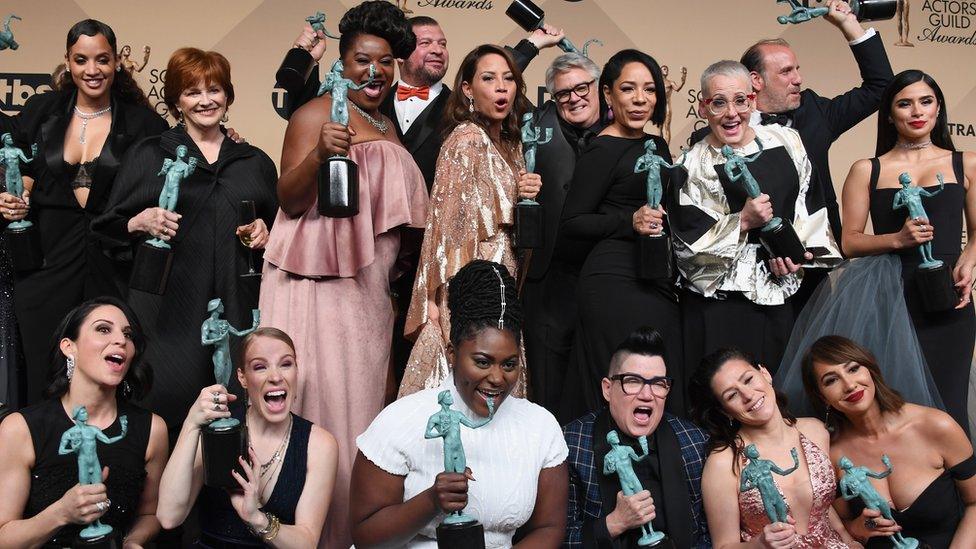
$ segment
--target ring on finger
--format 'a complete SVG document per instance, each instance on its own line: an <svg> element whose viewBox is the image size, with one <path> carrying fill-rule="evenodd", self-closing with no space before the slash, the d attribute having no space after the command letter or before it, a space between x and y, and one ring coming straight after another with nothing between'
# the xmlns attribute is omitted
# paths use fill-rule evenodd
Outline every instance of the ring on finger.
<svg viewBox="0 0 976 549"><path fill-rule="evenodd" d="M220 393L216 391L212 391L214 392L211 392L212 398L212 402L217 405L220 401Z"/></svg>
<svg viewBox="0 0 976 549"><path fill-rule="evenodd" d="M217 402L216 401L213 405L213 410L216 411L220 411L221 407L221 404Z"/></svg>
<svg viewBox="0 0 976 549"><path fill-rule="evenodd" d="M865 527L872 530L877 528L877 523L873 518L869 518L864 521Z"/></svg>

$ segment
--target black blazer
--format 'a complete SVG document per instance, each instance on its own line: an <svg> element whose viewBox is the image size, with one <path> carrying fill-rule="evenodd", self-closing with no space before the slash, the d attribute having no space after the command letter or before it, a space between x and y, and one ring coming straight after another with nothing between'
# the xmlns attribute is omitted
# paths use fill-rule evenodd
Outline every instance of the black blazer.
<svg viewBox="0 0 976 549"><path fill-rule="evenodd" d="M806 203L818 205L817 200L822 199L822 204L827 207L830 225L839 244L841 239L841 223L838 203L829 167L829 150L834 141L847 131L878 110L882 93L893 78L893 72L880 35L878 32L872 37L850 48L858 65L862 80L861 85L833 98L826 98L809 89L802 91L800 105L792 114L792 125L799 133L812 165L816 184L811 183L811 190L818 190L818 195L809 195ZM710 131L707 126L692 134L692 144L703 139Z"/></svg>
<svg viewBox="0 0 976 549"><path fill-rule="evenodd" d="M394 85L380 106L380 112L391 119L395 128L399 139L414 159L423 174L428 191L431 189L434 179L436 165L443 139L441 131L444 111L451 90L445 83L443 89L411 125L408 131L404 133L401 128L394 107L397 86Z"/></svg>

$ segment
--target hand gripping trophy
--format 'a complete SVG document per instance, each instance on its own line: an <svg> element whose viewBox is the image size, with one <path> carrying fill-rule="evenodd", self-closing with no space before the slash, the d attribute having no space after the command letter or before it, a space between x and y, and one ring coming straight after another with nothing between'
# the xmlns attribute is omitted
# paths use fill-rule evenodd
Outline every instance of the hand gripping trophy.
<svg viewBox="0 0 976 549"><path fill-rule="evenodd" d="M444 390L438 393L438 403L442 408L429 418L424 435L424 439L443 438L444 466L445 472L465 474L467 468L465 455L460 434L461 425L474 429L485 426L492 420L494 413L494 399L490 398L486 401L490 416L479 421L473 421L459 411L450 409L454 402L451 390ZM475 518L465 514L460 510L448 515L437 528L438 547L445 549L459 547L471 548L476 547L484 547L484 528Z"/></svg>
<svg viewBox="0 0 976 549"><path fill-rule="evenodd" d="M201 432L205 482L208 486L229 488L233 489L239 486L231 474L235 466L239 468L238 457L244 455L245 445L243 429L238 419L228 417L213 421ZM211 315L201 324L201 344L214 346L212 357L215 381L227 388L233 366L230 353L230 335L242 337L256 330L260 321L260 310L252 309L252 324L249 329L237 330L226 320L221 317L224 310L221 298L215 298L208 303L207 312ZM215 409L218 404L215 394Z"/></svg>
<svg viewBox="0 0 976 549"><path fill-rule="evenodd" d="M324 36L338 41L339 37L332 34L325 28L326 15L318 10L314 15L304 18L316 35L307 50L297 45L288 51L276 73L276 86L288 90L300 89L304 86L316 65L316 61L311 54L309 50L315 47L319 40L318 32Z"/></svg>
<svg viewBox="0 0 976 549"><path fill-rule="evenodd" d="M24 271L38 269L43 266L43 253L39 235L32 222L26 219L10 222L5 230L5 239L12 258L14 266L17 271ZM0 152L0 163L6 167L5 176L5 191L17 198L23 199L24 191L23 179L20 169L20 162L29 163L37 157L37 144L31 146L32 158L27 158L21 149L14 145L12 134L4 133L0 138L2 145Z"/></svg>
<svg viewBox="0 0 976 549"><path fill-rule="evenodd" d="M749 444L743 452L750 462L741 470L740 492L745 492L752 489L757 489L760 494L765 511L771 523L781 522L786 524L788 511L787 506L772 477L772 473L784 476L791 474L799 467L798 454L796 448L792 448L790 452L794 462L791 468L784 470L779 467L771 460L761 459L758 450L754 444Z"/></svg>
<svg viewBox="0 0 976 549"><path fill-rule="evenodd" d="M633 463L638 463L647 458L649 454L646 436L639 437L638 442L644 455L638 456L630 446L621 444L618 433L612 429L606 436L606 440L610 445L610 449L604 458L603 467L603 475L617 474L623 494L628 497L644 490L633 468ZM650 521L641 526L642 534L637 543L640 546L652 546L660 544L667 537L661 532L654 531Z"/></svg>
<svg viewBox="0 0 976 549"><path fill-rule="evenodd" d="M934 258L932 254L932 241L919 244L919 250L922 260L916 271L916 283L921 294L923 306L927 312L936 312L951 309L958 304L958 296L955 290L951 272L942 261ZM945 183L942 173L937 174L938 188L933 191L917 186L912 185L912 179L909 173L905 172L899 175L899 183L903 187L894 194L893 209L905 208L913 222L920 224L929 219L921 199L937 196L944 188Z"/></svg>
<svg viewBox="0 0 976 549"><path fill-rule="evenodd" d="M672 278L673 273L671 244L667 234L663 231L658 235L643 235L638 237L638 277L643 280L666 279ZM649 138L644 144L644 152L635 162L634 173L647 172L646 181L647 206L652 209L658 209L662 202L664 190L661 173L664 168L672 169L682 165L687 151L676 163L671 164L656 153L656 143Z"/></svg>
<svg viewBox="0 0 976 549"><path fill-rule="evenodd" d="M124 438L127 432L127 416L123 415L118 418L122 430L118 436L110 438L95 426L86 425L89 417L85 406L78 406L73 410L72 419L76 423L62 434L58 450L59 455L66 455L76 453L78 457L78 483L84 485L102 483L102 469L97 452L97 442L112 444ZM112 527L96 520L78 534L78 544L83 545L90 542L103 539L114 531ZM100 502L99 509L104 510L100 505L109 505L104 502Z"/></svg>
<svg viewBox="0 0 976 549"><path fill-rule="evenodd" d="M356 216L359 212L359 192L358 165L347 156L337 155L327 158L318 171L318 201L317 210L320 215L339 218ZM344 66L341 60L335 60L330 71L325 77L318 91L319 96L328 93L332 96L331 113L331 122L349 126L349 111L348 90L362 90L374 82L376 71L375 65L370 64L368 80L359 85L343 75ZM368 115L352 102L353 107L364 116Z"/></svg>
<svg viewBox="0 0 976 549"><path fill-rule="evenodd" d="M533 249L543 247L545 238L543 208L537 201L529 198L523 198L516 204L516 247L520 249ZM533 125L533 113L525 113L522 118L521 136L526 173L535 173L536 151L539 145L548 143L552 138L552 128L541 128Z"/></svg>
<svg viewBox="0 0 976 549"><path fill-rule="evenodd" d="M839 460L838 465L844 472L838 484L840 494L847 502L859 496L867 509L879 511L883 518L894 521L889 502L879 494L868 478L883 479L890 475L893 470L890 460L887 455L882 455L882 461L886 468L884 472L874 473L868 467L854 466L853 462L845 456ZM895 549L916 549L920 543L914 538L906 537L899 532L894 534L889 538Z"/></svg>

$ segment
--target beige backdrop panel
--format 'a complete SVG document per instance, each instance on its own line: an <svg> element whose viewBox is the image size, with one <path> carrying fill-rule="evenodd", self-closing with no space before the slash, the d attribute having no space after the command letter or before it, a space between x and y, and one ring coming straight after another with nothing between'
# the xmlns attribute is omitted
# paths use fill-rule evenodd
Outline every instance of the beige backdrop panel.
<svg viewBox="0 0 976 549"><path fill-rule="evenodd" d="M141 63L143 46L152 46L150 62L136 77L163 114L162 75L169 53L186 45L221 51L231 60L237 99L230 112L231 125L277 160L286 123L272 108L283 97L273 89L273 75L283 55L301 29L303 17L319 9L327 13L327 28L335 31L342 13L357 1L258 0L150 1L90 0L81 1L5 1L3 11L25 18L12 24L20 50L0 52L0 106L12 113L32 90L13 85L18 73L47 73L63 60L65 32L74 22L89 16L112 24L121 45L131 44L133 60ZM731 3L712 0L613 0L570 2L559 0L540 1L549 22L563 27L577 45L594 36L603 39L605 47L593 46L591 56L601 65L611 53L628 46L643 49L671 68L671 78L680 83L680 67L688 68L688 81L673 97L672 150L685 143L692 130L702 123L693 113L699 73L710 63L721 58L737 58L748 45L762 37L784 37L792 43L800 58L805 84L828 96L848 90L858 79L857 68L839 31L822 20L785 28L774 19L786 9L772 0L737 0ZM895 21L874 23L883 38L896 72L906 68L922 68L933 74L945 90L957 147L976 151L976 82L970 70L976 50L972 37L976 29L976 0L908 0L912 47L896 46L899 36ZM513 44L525 34L504 15L508 0L405 0L407 9L439 19L448 37L454 66L470 48L486 41ZM838 186L842 184L848 168L856 159L873 155L876 121L873 117L845 135L832 149L832 174ZM544 52L527 72L531 98L535 101L548 62L560 52L554 49ZM968 38L968 43L938 43L953 37ZM330 62L337 52L334 41L326 58ZM453 82L453 69L446 80Z"/></svg>

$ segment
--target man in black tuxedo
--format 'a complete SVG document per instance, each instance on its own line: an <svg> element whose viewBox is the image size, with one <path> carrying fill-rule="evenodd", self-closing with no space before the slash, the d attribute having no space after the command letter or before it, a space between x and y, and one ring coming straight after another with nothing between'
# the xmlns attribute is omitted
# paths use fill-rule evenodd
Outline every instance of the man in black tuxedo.
<svg viewBox="0 0 976 549"><path fill-rule="evenodd" d="M740 61L750 71L757 104L751 124L779 123L798 130L814 170L811 191L807 197L808 211L814 211L825 205L832 231L839 244L841 237L840 213L829 167L829 148L840 136L878 110L882 93L893 77L893 72L880 35L872 28L865 30L857 20L848 3L842 0L830 0L826 5L830 10L823 18L839 29L849 43L863 81L860 85L834 98L826 98L809 89L802 89L803 82L796 56L787 42L781 39L761 40L746 50ZM793 296L794 312L798 314L818 284L829 272L823 269L807 269L800 291ZM703 138L710 130L706 127L692 134L692 144Z"/></svg>

